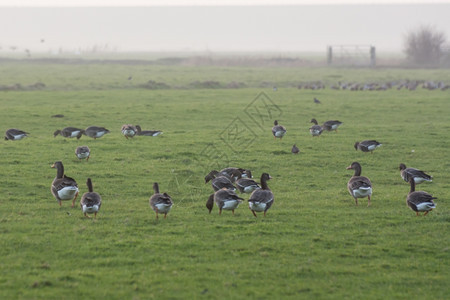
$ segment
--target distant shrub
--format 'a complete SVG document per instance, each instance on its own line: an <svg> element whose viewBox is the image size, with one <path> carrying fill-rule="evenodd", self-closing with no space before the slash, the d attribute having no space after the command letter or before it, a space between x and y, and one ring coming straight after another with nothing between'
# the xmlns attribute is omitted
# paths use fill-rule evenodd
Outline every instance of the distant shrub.
<svg viewBox="0 0 450 300"><path fill-rule="evenodd" d="M426 26L422 25L416 29L410 31L406 34L404 42L404 52L406 53L408 60L412 63L420 65L438 65L442 55L442 47L446 40L445 33L438 30L431 26Z"/></svg>
<svg viewBox="0 0 450 300"><path fill-rule="evenodd" d="M142 83L139 87L147 89L155 90L158 89L170 89L170 86L167 84L163 82L157 82L153 80L149 80L147 83L143 84Z"/></svg>

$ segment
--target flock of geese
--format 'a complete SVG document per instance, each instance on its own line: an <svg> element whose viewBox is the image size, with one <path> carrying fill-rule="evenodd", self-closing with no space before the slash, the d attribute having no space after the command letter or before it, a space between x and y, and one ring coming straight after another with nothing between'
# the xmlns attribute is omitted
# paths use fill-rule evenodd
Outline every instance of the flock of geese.
<svg viewBox="0 0 450 300"><path fill-rule="evenodd" d="M219 209L219 215L224 210L231 210L233 215L236 208L245 200L237 194L237 190L242 194L249 193L248 206L253 215L257 217L257 212L262 212L264 216L274 203L274 195L266 182L272 178L268 173L262 173L259 183L253 180L251 171L243 168L228 167L219 171L213 170L205 176L205 184L210 182L214 192L207 199L206 206L210 214L215 203ZM421 211L425 215L437 206L433 200L437 198L424 191L415 191L416 185L427 181L432 181L432 177L424 172L414 168L409 168L401 162L399 168L402 179L410 184L410 191L407 196L406 203L418 216ZM67 176L64 171L64 167L62 161L57 161L51 166L57 170L56 175L51 184L51 192L60 205L66 200L71 200L74 208L79 191L77 182L72 178ZM358 206L358 198L368 198L368 207L371 203L372 184L369 178L361 175L362 166L357 162L353 162L347 169L354 170L354 174L347 183L348 191ZM89 218L89 214L94 214L95 219L101 207L102 199L98 193L94 192L91 178L88 178L86 184L89 190L81 196L80 207L84 215ZM58 135L68 138L75 138L80 139L83 134L95 139L100 138L111 131L103 127L92 126L84 129L69 127L54 131L54 138ZM160 213L166 218L173 205L172 198L166 193L160 193L158 184L156 181L153 185L154 194L149 199L149 206L155 211L157 220ZM143 131L139 125L124 124L121 129L123 136L128 139L137 135L150 136L159 136L163 131L155 130ZM312 119L313 126L309 129L312 136L318 136L324 131L337 131L342 122L335 120L326 121L320 126L316 119ZM366 140L355 143L354 148L364 152L372 152L383 144L373 140ZM21 140L30 133L13 128L5 131L5 140ZM272 129L273 139L282 139L287 130L275 120ZM89 159L90 149L86 146L78 146L74 152L79 159ZM298 147L294 144L291 151L295 154L300 153Z"/></svg>
<svg viewBox="0 0 450 300"><path fill-rule="evenodd" d="M415 191L415 185L427 181L432 182L432 177L424 172L414 168L407 168L405 164L401 163L399 167L402 179L410 184L410 191L407 196L406 201L407 205L418 215L423 211L425 216L430 211L436 207L436 205L433 200L437 198L424 191ZM350 194L354 198L356 206L358 204L358 198L368 198L368 207L371 204L372 184L369 178L361 175L362 168L359 162L353 162L347 169L354 169L354 174L347 183L347 188ZM335 120L330 120L325 122L320 126L314 117L310 122L315 124L309 129L312 136L320 136L323 131L336 131L342 122ZM360 142L356 142L354 145L355 150L359 150L363 152L372 152L383 144L375 140L365 140ZM281 125L275 119L272 131L274 138L281 138L285 135L287 131L285 127ZM298 147L294 144L292 147L291 152L295 154L300 153ZM320 100L314 98L314 103L321 104ZM264 180L261 177L261 182ZM268 185L264 182L266 187Z"/></svg>

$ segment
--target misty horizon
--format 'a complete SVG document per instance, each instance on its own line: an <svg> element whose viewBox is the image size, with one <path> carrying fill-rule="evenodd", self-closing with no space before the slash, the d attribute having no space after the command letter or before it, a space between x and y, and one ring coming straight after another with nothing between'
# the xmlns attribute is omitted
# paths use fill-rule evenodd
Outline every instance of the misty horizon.
<svg viewBox="0 0 450 300"><path fill-rule="evenodd" d="M5 29L0 42L0 53L28 50L33 52L54 53L61 51L80 51L97 47L101 50L115 52L149 51L156 52L196 52L200 51L217 52L324 52L328 45L374 45L378 52L403 52L403 38L407 32L421 25L430 25L445 33L448 43L450 36L450 4L420 5L358 5L282 6L244 6L146 7L120 7L36 8L24 7L20 8L4 7L0 8L0 24Z"/></svg>

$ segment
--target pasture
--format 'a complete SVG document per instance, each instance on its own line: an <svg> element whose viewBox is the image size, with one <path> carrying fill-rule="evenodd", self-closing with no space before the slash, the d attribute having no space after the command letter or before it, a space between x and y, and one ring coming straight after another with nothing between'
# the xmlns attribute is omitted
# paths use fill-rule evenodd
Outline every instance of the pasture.
<svg viewBox="0 0 450 300"><path fill-rule="evenodd" d="M19 128L31 134L21 141L1 141L0 196L0 298L7 299L304 299L445 299L449 296L450 260L449 200L450 196L450 139L450 91L406 90L369 91L299 90L294 85L299 82L322 80L329 82L422 79L450 81L449 71L437 70L290 68L208 67L88 63L82 64L8 61L0 65L0 85L44 83L46 88L0 91L0 121L2 133L9 128ZM255 219L244 200L234 216L227 210L219 216L217 206L209 215L205 205L212 188L203 178L211 170L230 166L249 168L257 180L264 171L274 178L268 182L276 201L265 218L260 214ZM49 166L57 160L63 161L66 174L77 180L81 194L87 191L86 179L91 176L95 191L101 194L103 203L96 220L84 218L78 204L72 209L68 200L59 207L49 188L57 172ZM404 203L410 186L400 178L399 163L424 170L433 176L433 181L416 187L437 196L437 208L424 217L418 217ZM357 207L345 186L354 172L346 169L355 160L362 164L362 175L370 178L374 187L371 207L364 198ZM157 220L148 203L155 180L174 199L174 205L167 218ZM53 136L54 130L69 126L84 128L92 125L104 126L112 132L97 140L84 136L79 140ZM140 136L127 140L121 135L120 127L128 123L164 131L160 137ZM312 117L322 123L333 118L344 122L337 132L327 132L313 138L308 131ZM244 82L246 87L237 89L184 88L197 81ZM384 144L372 154L355 151L353 143L365 139L375 139ZM78 161L73 151L79 145L88 145L92 152L90 161ZM271 131L275 118L288 129L283 140L274 140ZM138 87L150 80L167 83L171 89L147 89ZM301 149L297 156L289 152L294 143ZM313 97L319 98L323 104L314 104ZM51 118L55 114L64 114L64 118Z"/></svg>

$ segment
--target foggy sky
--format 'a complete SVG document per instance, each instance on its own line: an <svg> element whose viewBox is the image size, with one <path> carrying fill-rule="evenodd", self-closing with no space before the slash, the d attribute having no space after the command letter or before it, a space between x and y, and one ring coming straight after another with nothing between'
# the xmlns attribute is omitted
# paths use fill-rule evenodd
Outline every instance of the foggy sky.
<svg viewBox="0 0 450 300"><path fill-rule="evenodd" d="M376 46L378 51L401 52L403 36L410 30L420 25L434 25L438 29L445 32L450 42L450 4L435 4L433 5L358 5L284 6L168 7L135 7L33 8L27 7L20 8L0 7L0 24L2 31L0 42L0 55L12 46L37 52L54 52L63 47L65 51L90 48L96 45L103 46L120 51L268 51L277 52L300 51L324 51L328 44L363 44Z"/></svg>

